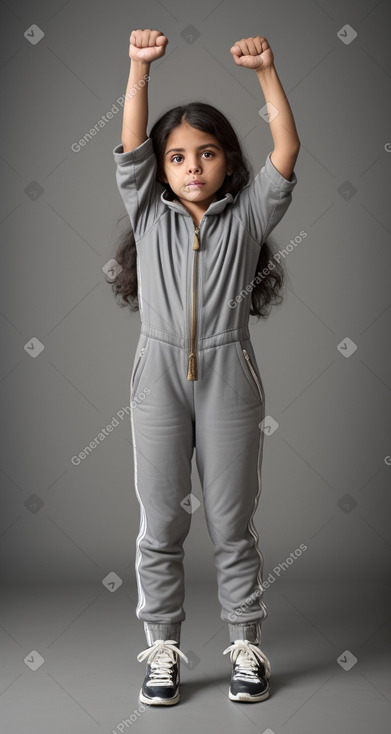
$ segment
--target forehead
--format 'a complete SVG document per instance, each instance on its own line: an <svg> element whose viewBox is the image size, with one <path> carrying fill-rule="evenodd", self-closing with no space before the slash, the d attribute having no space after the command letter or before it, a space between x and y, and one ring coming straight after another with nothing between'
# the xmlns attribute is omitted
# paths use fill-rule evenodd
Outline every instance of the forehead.
<svg viewBox="0 0 391 734"><path fill-rule="evenodd" d="M217 145L219 145L218 140L210 133L205 132L191 126L187 123L183 123L174 129L170 134L167 139L165 150L172 147L180 147L189 149L194 148L204 143L213 142Z"/></svg>

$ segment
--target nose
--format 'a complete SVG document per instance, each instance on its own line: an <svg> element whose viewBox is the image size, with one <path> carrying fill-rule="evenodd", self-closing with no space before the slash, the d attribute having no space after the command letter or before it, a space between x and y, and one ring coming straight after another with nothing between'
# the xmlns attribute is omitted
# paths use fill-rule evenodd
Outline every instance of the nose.
<svg viewBox="0 0 391 734"><path fill-rule="evenodd" d="M199 172L200 170L200 166L199 168L198 164L192 164L194 165L189 165L188 170L189 173L193 172Z"/></svg>

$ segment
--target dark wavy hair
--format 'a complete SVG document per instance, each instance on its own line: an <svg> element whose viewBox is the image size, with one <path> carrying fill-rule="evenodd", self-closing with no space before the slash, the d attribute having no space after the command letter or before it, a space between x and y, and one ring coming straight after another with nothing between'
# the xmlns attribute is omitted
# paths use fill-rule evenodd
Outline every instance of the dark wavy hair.
<svg viewBox="0 0 391 734"><path fill-rule="evenodd" d="M149 133L152 142L157 164L156 178L166 187L166 199L173 200L175 195L168 183L162 182L164 154L168 137L173 130L185 121L193 127L215 136L224 150L227 164L232 166L233 174L226 176L222 185L216 193L217 200L223 198L228 191L234 197L249 181L250 173L248 164L235 131L226 117L212 105L201 102L191 102L168 110L155 122ZM120 307L129 306L131 311L139 311L137 268L137 250L133 232L127 213L118 220L116 227L125 218L126 226L118 238L116 245L115 261L121 266L120 272L110 282L115 296L121 299L116 301ZM284 283L285 271L280 262L276 261L274 269L260 279L259 283L254 284L251 294L250 314L262 318L268 318L272 305L279 305L284 298L280 294ZM254 277L264 269L274 254L274 246L270 237L262 243Z"/></svg>

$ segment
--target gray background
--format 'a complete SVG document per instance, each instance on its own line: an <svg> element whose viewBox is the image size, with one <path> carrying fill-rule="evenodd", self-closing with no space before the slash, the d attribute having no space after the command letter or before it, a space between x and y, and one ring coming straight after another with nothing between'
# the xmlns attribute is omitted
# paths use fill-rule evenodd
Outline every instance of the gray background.
<svg viewBox="0 0 391 734"><path fill-rule="evenodd" d="M1 197L2 283L0 294L2 353L0 391L2 422L0 539L2 566L0 721L17 731L98 732L121 731L120 723L136 707L143 667L134 658L146 645L141 621L136 619L135 544L139 526L139 508L134 490L132 442L128 415L78 467L70 461L129 403L129 381L140 328L140 316L119 308L101 269L115 254L119 218L125 213L116 184L112 149L120 142L122 109L77 154L70 149L108 112L124 92L129 69L128 42L131 29L156 28L169 37L165 57L151 65L148 130L163 110L194 99L212 103L226 114L237 131L256 175L273 145L269 127L257 113L265 101L255 73L235 65L228 48L241 37L265 35L274 51L276 68L290 102L301 142L292 205L272 236L279 250L304 231L308 234L284 260L289 275L284 301L265 322L250 321L250 330L266 394L266 409L280 427L265 440L262 493L255 519L264 560L264 579L272 579L264 597L270 614L263 627L263 648L271 659L276 695L259 707L228 703L229 665L220 653L229 642L217 601L213 547L206 530L201 489L193 457L193 491L200 501L185 546L186 596L183 650L193 652L193 664L184 670L188 688L178 708L140 712L132 726L141 731L184 725L193 732L217 718L223 730L273 733L347 731L388 730L391 696L385 657L389 643L390 489L390 169L391 162L389 8L385 0L239 2L128 2L1 2L0 68L2 87ZM45 32L41 41L33 46L23 35L33 23ZM348 649L359 661L348 672L336 661ZM35 649L45 662L34 672L24 660ZM287 568L280 566L303 542L308 549ZM358 347L348 359L338 349L347 337ZM103 580L113 571L122 582L111 594ZM347 23L359 34L347 45L339 36ZM40 354L33 359L26 349L34 338L44 345Z"/></svg>

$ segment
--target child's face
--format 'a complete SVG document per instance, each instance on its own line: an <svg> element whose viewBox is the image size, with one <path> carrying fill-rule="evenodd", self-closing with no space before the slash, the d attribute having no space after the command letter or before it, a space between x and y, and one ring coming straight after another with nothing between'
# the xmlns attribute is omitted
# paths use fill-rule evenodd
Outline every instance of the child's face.
<svg viewBox="0 0 391 734"><path fill-rule="evenodd" d="M224 182L225 176L232 174L232 169L227 165L224 152L219 142L213 135L197 129L184 122L172 131L167 140L164 157L164 172L163 181L168 184L180 200L198 203L202 202L206 207L216 198L214 194ZM189 185L190 180L198 180L204 183L200 186ZM172 150L179 148L183 150Z"/></svg>

